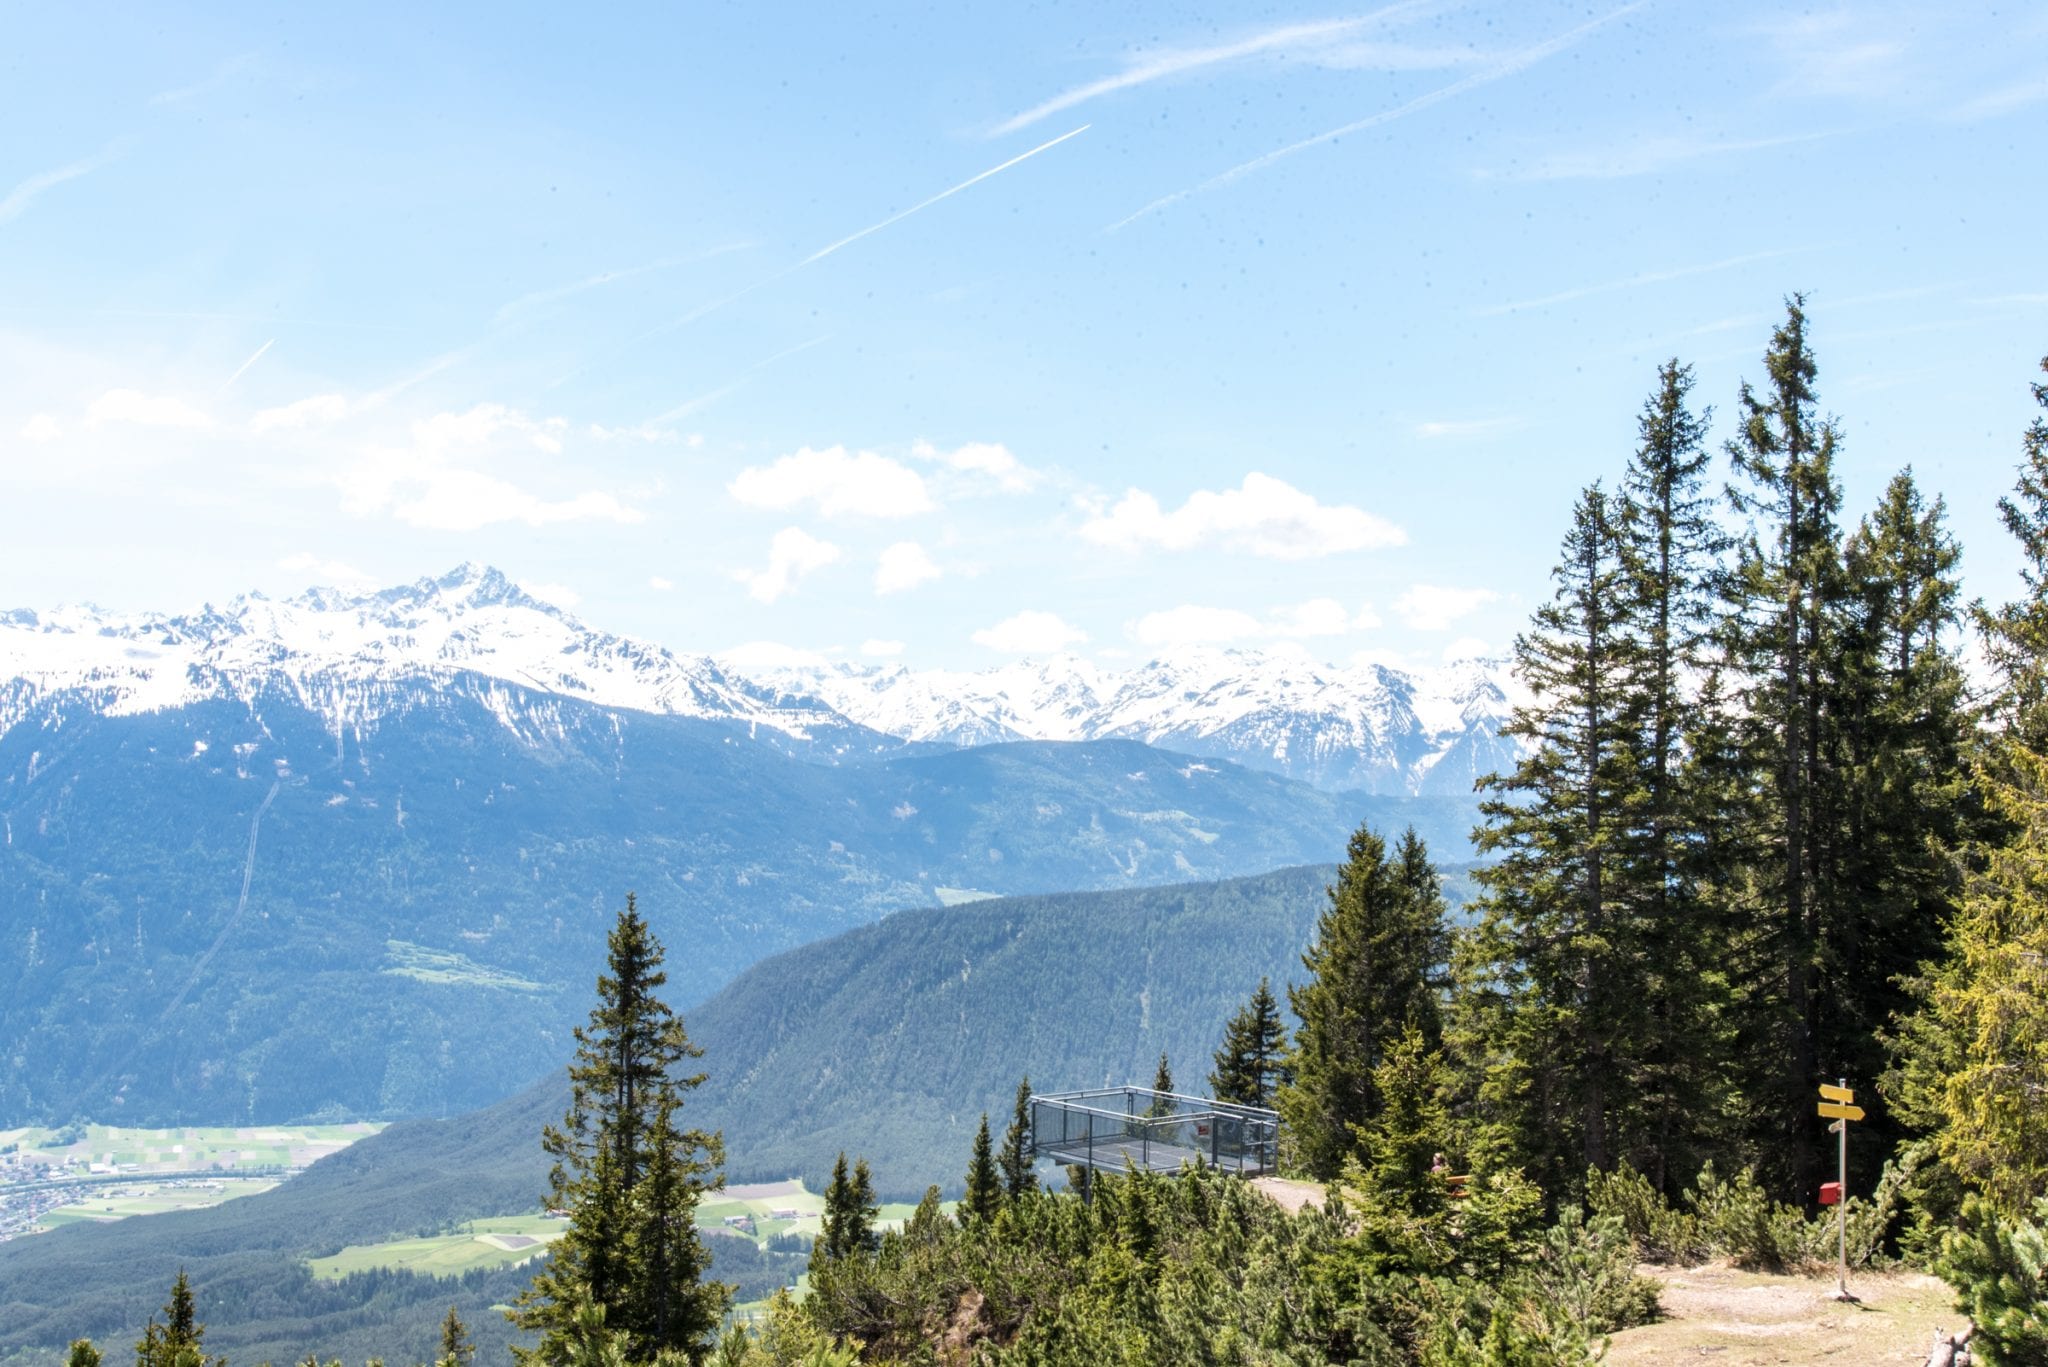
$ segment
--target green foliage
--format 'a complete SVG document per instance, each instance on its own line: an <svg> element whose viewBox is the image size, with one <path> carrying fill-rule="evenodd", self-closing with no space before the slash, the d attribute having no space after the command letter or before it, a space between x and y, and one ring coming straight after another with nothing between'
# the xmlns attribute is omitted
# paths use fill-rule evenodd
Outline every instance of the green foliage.
<svg viewBox="0 0 2048 1367"><path fill-rule="evenodd" d="M1262 976L1252 997L1226 1022L1222 1044L1213 1054L1214 1066L1207 1080L1212 1094L1216 1099L1254 1106L1272 1108L1276 1089L1287 1078L1282 1062L1286 1045L1286 1033L1268 977Z"/></svg>
<svg viewBox="0 0 2048 1367"><path fill-rule="evenodd" d="M1310 981L1288 989L1290 1002L1300 1022L1287 1063L1291 1076L1276 1098L1304 1171L1324 1181L1337 1175L1354 1150L1359 1129L1372 1121L1383 1105L1373 1079L1391 1044L1411 1027L1433 1048L1441 1033L1438 988L1449 951L1441 886L1420 838L1410 829L1392 853L1378 834L1363 826L1352 835L1310 948L1301 958Z"/></svg>
<svg viewBox="0 0 2048 1367"><path fill-rule="evenodd" d="M65 1362L67 1367L101 1367L102 1357L90 1339L81 1339L72 1340L67 1351Z"/></svg>
<svg viewBox="0 0 2048 1367"><path fill-rule="evenodd" d="M1625 1164L1608 1173L1590 1169L1586 1176L1585 1203L1591 1222L1614 1220L1627 1234L1641 1259L1657 1263L1691 1265L1710 1256L1707 1238L1696 1215L1673 1207L1645 1177Z"/></svg>
<svg viewBox="0 0 2048 1367"><path fill-rule="evenodd" d="M826 1265L847 1257L871 1252L877 1241L873 1227L878 1213L871 1174L866 1159L860 1159L850 1175L843 1151L837 1159L826 1193L820 1233L811 1248L810 1263L814 1277Z"/></svg>
<svg viewBox="0 0 2048 1367"><path fill-rule="evenodd" d="M195 1302L186 1272L180 1269L162 1313L164 1318L161 1324L152 1316L135 1348L138 1367L224 1367L225 1359L214 1359L210 1365L202 1350L206 1326L197 1320Z"/></svg>
<svg viewBox="0 0 2048 1367"><path fill-rule="evenodd" d="M1973 1196L1966 1204L1962 1224L1944 1240L1939 1270L1958 1293L1958 1308L1968 1314L1976 1330L1970 1350L1991 1367L2041 1367L2048 1362L2048 1197L2036 1203L2031 1220L2007 1218L1988 1200Z"/></svg>
<svg viewBox="0 0 2048 1367"><path fill-rule="evenodd" d="M987 1116L984 1112L976 1135L964 1184L965 1194L959 1209L962 1220L985 1222L993 1220L1003 1207L1005 1197L1002 1177L993 1157Z"/></svg>
<svg viewBox="0 0 2048 1367"><path fill-rule="evenodd" d="M436 1357L436 1367L466 1367L474 1358L476 1349L456 1306L451 1305L442 1323L438 1351Z"/></svg>
<svg viewBox="0 0 2048 1367"><path fill-rule="evenodd" d="M563 1123L542 1130L542 1147L553 1160L546 1206L568 1212L568 1228L508 1315L522 1328L540 1334L539 1347L518 1352L522 1361L555 1366L612 1344L636 1360L668 1351L700 1362L729 1300L730 1288L703 1279L711 1258L695 1229L693 1214L702 1192L719 1188L722 1147L717 1135L674 1127L682 1095L702 1083L703 1075L678 1075L677 1068L703 1052L689 1041L680 1019L655 994L665 983L662 952L630 894L610 937L608 963L588 1025L576 1029L577 1057L569 1070L571 1102Z"/></svg>
<svg viewBox="0 0 2048 1367"><path fill-rule="evenodd" d="M1030 1107L1031 1088L1028 1075L1020 1079L1014 1099L1012 1119L1006 1131L998 1160L1005 1197L1014 1198L1035 1187L1036 1181L1028 1154L1032 1139L1032 1123Z"/></svg>
<svg viewBox="0 0 2048 1367"><path fill-rule="evenodd" d="M1636 809L1643 802L1639 695L1644 659L1627 613L1634 581L1621 538L1622 515L1596 484L1579 499L1556 572L1557 591L1516 644L1517 674L1540 701L1518 711L1503 734L1521 737L1531 748L1512 775L1488 780L1497 793L1482 805L1481 849L1502 855L1478 875L1485 889L1479 929L1465 947L1459 1043L1470 1056L1499 1060L1478 1086L1483 1112L1508 1128L1525 1160L1549 1189L1563 1192L1587 1166L1608 1167L1622 1154L1640 1152L1659 1117L1641 1094L1647 1050L1659 1041L1652 1014L1657 1000L1643 974L1651 964L1643 862L1636 857Z"/></svg>

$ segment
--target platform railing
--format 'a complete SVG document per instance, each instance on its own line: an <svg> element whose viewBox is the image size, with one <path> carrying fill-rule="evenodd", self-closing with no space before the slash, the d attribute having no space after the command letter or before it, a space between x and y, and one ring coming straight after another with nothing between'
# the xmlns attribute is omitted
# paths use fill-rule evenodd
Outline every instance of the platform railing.
<svg viewBox="0 0 2048 1367"><path fill-rule="evenodd" d="M1191 1161L1247 1175L1271 1171L1277 1164L1278 1114L1266 1109L1135 1087L1116 1087L1030 1097L1034 1156L1101 1169L1120 1169L1127 1165L1151 1171L1171 1170Z"/></svg>

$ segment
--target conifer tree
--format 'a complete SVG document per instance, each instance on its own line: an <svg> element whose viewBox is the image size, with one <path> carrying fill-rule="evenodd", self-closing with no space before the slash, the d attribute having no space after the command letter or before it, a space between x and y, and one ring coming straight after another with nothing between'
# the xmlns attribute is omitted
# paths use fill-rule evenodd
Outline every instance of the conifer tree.
<svg viewBox="0 0 2048 1367"><path fill-rule="evenodd" d="M608 941L608 971L598 978L598 1001L587 1026L576 1028L577 1053L569 1071L572 1102L562 1124L543 1130L543 1149L553 1158L547 1207L568 1211L569 1226L508 1316L541 1339L536 1349L518 1350L522 1361L556 1367L568 1362L585 1335L578 1312L593 1307L603 1312L603 1330L633 1358L669 1351L702 1362L729 1300L730 1287L702 1279L710 1257L695 1229L694 1212L702 1193L722 1187L720 1136L675 1127L683 1096L703 1082L704 1073L681 1074L684 1063L701 1055L679 1020L655 993L666 983L662 950L630 894Z"/></svg>
<svg viewBox="0 0 2048 1367"><path fill-rule="evenodd" d="M814 1272L822 1265L855 1255L872 1252L877 1242L873 1226L879 1213L868 1163L861 1157L849 1174L845 1152L840 1151L826 1193L820 1234L812 1248L811 1265Z"/></svg>
<svg viewBox="0 0 2048 1367"><path fill-rule="evenodd" d="M1015 1096L1012 1119L1006 1131L998 1162L1006 1198L1013 1200L1036 1187L1030 1152L1032 1141L1032 1120L1030 1108L1030 1083L1027 1075L1020 1080Z"/></svg>
<svg viewBox="0 0 2048 1367"><path fill-rule="evenodd" d="M101 1367L102 1356L90 1339L78 1339L71 1342L67 1351L66 1367Z"/></svg>
<svg viewBox="0 0 2048 1367"><path fill-rule="evenodd" d="M1300 1022L1287 1062L1293 1077L1278 1090L1277 1104L1295 1141L1301 1165L1319 1181L1334 1178L1357 1145L1356 1130L1376 1116L1380 1105L1372 1076L1390 1044L1412 1024L1431 1048L1441 1036L1440 973L1448 955L1444 903L1424 845L1411 829L1391 856L1381 836L1363 825L1353 834L1311 947L1303 957L1310 981L1289 989L1290 1003Z"/></svg>
<svg viewBox="0 0 2048 1367"><path fill-rule="evenodd" d="M1960 892L1956 854L1977 825L1976 798L1967 779L1964 752L1972 729L1962 667L1956 655L1959 547L1945 529L1942 500L1926 507L1908 470L1892 479L1879 506L1848 540L1844 559L1854 595L1836 670L1838 713L1835 728L1845 792L1833 874L1846 904L1822 941L1822 970L1831 1009L1822 1016L1823 1063L1851 1076L1874 1080L1884 1067L1883 1034L1914 1005L1908 982L1941 953L1942 938ZM1873 1161L1898 1133L1892 1115L1873 1119L1865 1151Z"/></svg>
<svg viewBox="0 0 2048 1367"><path fill-rule="evenodd" d="M1151 1090L1156 1094L1146 1113L1150 1117L1163 1117L1172 1113L1172 1103L1165 1098L1174 1091L1174 1083L1167 1053L1162 1050L1157 1064Z"/></svg>
<svg viewBox="0 0 2048 1367"><path fill-rule="evenodd" d="M455 1307L451 1304L440 1328L439 1349L436 1358L436 1367L465 1367L475 1356L475 1347Z"/></svg>
<svg viewBox="0 0 2048 1367"><path fill-rule="evenodd" d="M1642 771L1637 749L1642 656L1624 618L1631 586L1617 512L1597 484L1582 493L1554 575L1558 589L1514 647L1517 675L1538 701L1517 711L1501 734L1523 739L1529 750L1511 775L1489 778L1478 848L1501 857L1481 870L1481 924L1470 944L1460 1033L1473 1056L1495 1062L1480 1090L1487 1110L1507 1125L1532 1170L1549 1190L1563 1191L1590 1166L1604 1169L1643 1146L1648 1115L1641 1103L1647 1049L1655 1040L1645 968L1646 914L1637 819Z"/></svg>
<svg viewBox="0 0 2048 1367"><path fill-rule="evenodd" d="M994 1161L987 1115L983 1112L977 1133L966 1178L964 1198L959 1209L964 1222L991 1222L1001 1209L1003 1198L1001 1175Z"/></svg>
<svg viewBox="0 0 2048 1367"><path fill-rule="evenodd" d="M1280 1076L1280 1062L1287 1038L1268 979L1263 977L1252 997L1226 1024L1222 1044L1214 1055L1214 1068L1207 1079L1212 1093L1217 1099L1250 1106L1271 1107Z"/></svg>
<svg viewBox="0 0 2048 1367"><path fill-rule="evenodd" d="M2022 465L2014 494L1999 500L2002 523L2020 544L2024 593L2019 599L1994 610L1977 605L1972 611L2000 685L1996 705L1997 718L2007 732L2036 753L2048 753L2048 416L2036 417L2024 434ZM2034 384L2031 389L2037 405L2048 411L2048 384ZM2042 359L2041 369L2048 373L2048 358Z"/></svg>
<svg viewBox="0 0 2048 1367"><path fill-rule="evenodd" d="M1752 1126L1763 1157L1781 1192L1806 1194L1813 1188L1821 1135L1810 1101L1824 1066L1822 1016L1829 1008L1821 980L1823 946L1845 912L1842 887L1835 878L1844 779L1834 728L1844 606L1849 591L1837 529L1841 495L1834 469L1837 429L1816 413L1815 362L1807 338L1802 296L1793 296L1765 354L1765 386L1742 385L1739 398L1740 433L1727 447L1740 481L1728 490L1735 510L1753 519L1728 584L1727 642L1739 683L1739 745L1747 757L1759 802L1750 824L1759 954L1745 983L1747 1032L1740 1051L1762 1069L1743 1088L1755 1108Z"/></svg>
<svg viewBox="0 0 2048 1367"><path fill-rule="evenodd" d="M1724 900L1708 895L1720 871L1704 835L1720 825L1713 760L1725 750L1711 654L1721 556L1727 545L1707 484L1709 411L1695 414L1689 406L1694 373L1674 359L1659 366L1657 387L1638 419L1639 442L1624 475L1618 539L1629 583L1620 610L1622 633L1639 655L1627 701L1640 773L1626 818L1632 829L1632 913L1639 918L1647 1035L1639 1044L1638 1106L1650 1116L1617 1154L1669 1196L1695 1173L1717 1142L1733 1045L1721 1020L1727 985L1722 963L1729 937Z"/></svg>
<svg viewBox="0 0 2048 1367"><path fill-rule="evenodd" d="M186 1273L181 1267L162 1312L164 1319L160 1325L153 1316L146 1326L143 1337L136 1345L137 1367L207 1367L208 1362L203 1353L205 1326L196 1319L196 1305ZM214 1367L222 1367L225 1359L213 1359Z"/></svg>

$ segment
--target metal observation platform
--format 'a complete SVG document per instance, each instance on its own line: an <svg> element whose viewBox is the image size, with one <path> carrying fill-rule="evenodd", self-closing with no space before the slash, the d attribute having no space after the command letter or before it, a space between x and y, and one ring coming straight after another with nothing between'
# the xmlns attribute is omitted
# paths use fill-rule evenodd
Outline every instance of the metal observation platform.
<svg viewBox="0 0 2048 1367"><path fill-rule="evenodd" d="M1279 1117L1276 1111L1128 1086L1029 1097L1033 1158L1105 1171L1176 1171L1184 1164L1200 1164L1244 1176L1267 1174L1277 1167Z"/></svg>

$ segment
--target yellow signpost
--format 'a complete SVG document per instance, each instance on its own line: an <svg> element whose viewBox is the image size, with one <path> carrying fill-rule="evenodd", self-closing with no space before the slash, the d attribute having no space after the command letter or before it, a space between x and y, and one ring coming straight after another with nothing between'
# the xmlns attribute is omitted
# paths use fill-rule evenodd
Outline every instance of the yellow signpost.
<svg viewBox="0 0 2048 1367"><path fill-rule="evenodd" d="M1830 1129L1837 1133L1839 1170L1836 1197L1838 1224L1838 1300L1847 1301L1852 1300L1846 1286L1846 1212L1847 1190L1846 1149L1849 1123L1864 1119L1864 1111L1853 1104L1854 1094L1847 1084L1846 1078L1841 1078L1838 1085L1820 1084L1818 1089L1821 1099L1817 1107L1820 1117L1834 1119Z"/></svg>

